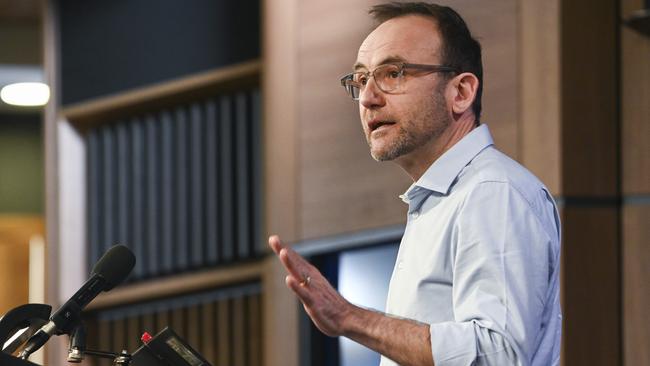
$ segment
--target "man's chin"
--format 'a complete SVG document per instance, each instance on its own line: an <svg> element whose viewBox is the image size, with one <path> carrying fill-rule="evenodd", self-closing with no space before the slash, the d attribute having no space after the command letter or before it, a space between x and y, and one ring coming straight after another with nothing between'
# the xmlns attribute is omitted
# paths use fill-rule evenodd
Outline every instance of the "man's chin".
<svg viewBox="0 0 650 366"><path fill-rule="evenodd" d="M373 159L379 162L389 161L393 160L398 157L396 153L391 149L373 149L372 146L370 152Z"/></svg>

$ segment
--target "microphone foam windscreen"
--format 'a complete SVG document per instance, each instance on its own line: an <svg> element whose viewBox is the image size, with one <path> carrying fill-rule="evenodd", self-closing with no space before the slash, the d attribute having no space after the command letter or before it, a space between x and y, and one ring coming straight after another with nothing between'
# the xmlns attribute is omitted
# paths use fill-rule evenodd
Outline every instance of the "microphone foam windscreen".
<svg viewBox="0 0 650 366"><path fill-rule="evenodd" d="M110 248L98 261L93 268L91 275L98 274L105 278L108 284L107 288L103 291L107 291L111 289L115 286L124 281L134 267L136 259L131 250L123 245L119 244Z"/></svg>

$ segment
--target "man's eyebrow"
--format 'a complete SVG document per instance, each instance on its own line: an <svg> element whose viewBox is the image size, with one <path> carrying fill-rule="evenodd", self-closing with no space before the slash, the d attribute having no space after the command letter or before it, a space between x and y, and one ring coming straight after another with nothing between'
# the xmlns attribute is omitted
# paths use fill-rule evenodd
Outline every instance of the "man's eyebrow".
<svg viewBox="0 0 650 366"><path fill-rule="evenodd" d="M381 60L378 64L379 65L402 62L406 62L406 60L402 57L394 55L390 56L388 56ZM364 64L360 62L356 62L353 67L354 70L357 71L360 69L368 69L368 67L364 65Z"/></svg>
<svg viewBox="0 0 650 366"><path fill-rule="evenodd" d="M356 71L358 71L360 69L367 69L367 68L364 64L360 62L356 62L353 66L353 70Z"/></svg>

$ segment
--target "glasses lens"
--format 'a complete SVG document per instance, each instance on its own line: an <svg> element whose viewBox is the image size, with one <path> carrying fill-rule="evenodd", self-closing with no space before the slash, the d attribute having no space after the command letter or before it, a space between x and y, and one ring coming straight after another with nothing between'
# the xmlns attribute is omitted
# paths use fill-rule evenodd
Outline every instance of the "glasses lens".
<svg viewBox="0 0 650 366"><path fill-rule="evenodd" d="M349 88L349 93L351 97L355 100L358 100L359 98L360 93L360 89L358 86L352 85Z"/></svg>
<svg viewBox="0 0 650 366"><path fill-rule="evenodd" d="M380 89L385 92L391 92L399 90L400 82L403 75L402 66L398 64L387 64L377 67L372 73L362 72L356 72L348 75L342 79L342 83L345 88L347 93L355 100L359 99L361 89L363 89L368 82L369 77L374 77L375 81Z"/></svg>
<svg viewBox="0 0 650 366"><path fill-rule="evenodd" d="M359 85L365 85L367 82L368 76L366 73L360 72L356 72L352 74L352 80L353 82L358 84Z"/></svg>
<svg viewBox="0 0 650 366"><path fill-rule="evenodd" d="M357 73L353 73L346 76L342 79L342 84L346 91L354 100L358 100L359 95L360 91L359 88L360 84L354 79L358 79L358 77Z"/></svg>
<svg viewBox="0 0 650 366"><path fill-rule="evenodd" d="M374 74L375 80L383 91L388 92L394 91L398 90L402 76L402 69L400 65L391 64L387 64L379 67L375 69Z"/></svg>

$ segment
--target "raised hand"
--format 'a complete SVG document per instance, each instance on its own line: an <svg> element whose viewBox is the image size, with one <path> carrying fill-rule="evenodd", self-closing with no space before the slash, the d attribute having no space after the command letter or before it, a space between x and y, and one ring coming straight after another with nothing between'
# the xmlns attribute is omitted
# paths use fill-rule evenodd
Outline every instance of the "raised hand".
<svg viewBox="0 0 650 366"><path fill-rule="evenodd" d="M324 333L330 336L338 336L343 334L346 318L355 307L342 297L323 276L320 271L289 247L285 247L278 236L274 235L269 238L269 245L278 257L288 273L285 279L287 285L298 297L302 303L305 310L317 327Z"/></svg>

